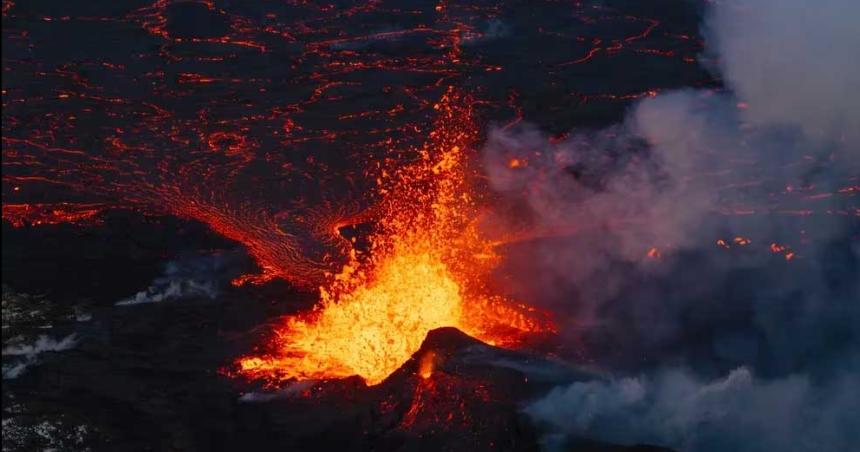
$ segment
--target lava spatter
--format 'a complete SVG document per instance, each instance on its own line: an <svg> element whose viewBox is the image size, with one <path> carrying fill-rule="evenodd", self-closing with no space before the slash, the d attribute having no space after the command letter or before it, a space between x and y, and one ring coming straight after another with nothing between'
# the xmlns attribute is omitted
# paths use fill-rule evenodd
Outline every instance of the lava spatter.
<svg viewBox="0 0 860 452"><path fill-rule="evenodd" d="M317 309L304 315L287 319L279 326L267 354L242 358L238 363L242 374L274 383L291 379L325 379L360 375L369 384L378 384L412 355L430 330L443 327L455 327L485 342L502 345L516 344L524 334L552 332L553 327L550 321L535 312L489 293L483 283L495 260L492 244L481 236L475 225L478 207L471 185L474 177L467 165L476 130L468 98L451 89L434 107L439 116L426 144L417 151L417 161L380 179L381 216L366 256L353 251L352 260L330 285L320 288L321 300Z"/></svg>

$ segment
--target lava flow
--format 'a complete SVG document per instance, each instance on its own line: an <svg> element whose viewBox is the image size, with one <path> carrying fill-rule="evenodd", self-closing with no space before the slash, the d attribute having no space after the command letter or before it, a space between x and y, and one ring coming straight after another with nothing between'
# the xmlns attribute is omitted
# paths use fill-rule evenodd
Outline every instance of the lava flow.
<svg viewBox="0 0 860 452"><path fill-rule="evenodd" d="M468 98L450 90L435 107L439 116L426 144L419 150L417 162L393 173L383 170L379 182L382 214L366 253L353 251L351 260L331 284L320 289L321 301L314 311L284 321L278 328L268 353L238 360L242 375L275 383L291 379L325 379L360 375L370 385L379 383L406 361L417 350L429 330L448 326L455 327L476 338L495 345L516 345L526 334L551 332L553 327L550 321L531 309L490 294L483 282L497 260L492 244L481 236L476 226L478 203L471 190L474 175L468 166L470 145L475 141L475 128Z"/></svg>

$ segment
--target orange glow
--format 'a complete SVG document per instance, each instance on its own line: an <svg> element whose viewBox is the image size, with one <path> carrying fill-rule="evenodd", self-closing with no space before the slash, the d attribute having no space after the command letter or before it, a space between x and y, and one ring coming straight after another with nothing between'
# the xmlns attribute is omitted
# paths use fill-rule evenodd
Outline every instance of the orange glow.
<svg viewBox="0 0 860 452"><path fill-rule="evenodd" d="M553 332L553 325L534 311L489 294L484 282L498 258L490 242L481 236L475 224L478 206L469 180L474 180L468 166L469 150L477 131L467 99L450 90L436 106L438 118L426 144L418 150L416 163L394 171L384 171L379 181L381 215L371 238L371 250L365 255L353 249L350 261L330 284L320 288L320 303L312 312L286 319L277 330L268 354L239 359L241 374L275 383L286 380L338 378L359 375L370 385L379 383L400 366L416 351L430 330L451 325L485 342L503 346L516 346L528 333ZM428 368L423 366L421 374L432 372L432 356Z"/></svg>
<svg viewBox="0 0 860 452"><path fill-rule="evenodd" d="M775 254L782 254L787 261L791 260L795 257L795 253L791 249L789 246L779 244L774 242L770 244L770 251Z"/></svg>
<svg viewBox="0 0 860 452"><path fill-rule="evenodd" d="M26 225L38 226L43 225L51 225L64 223L83 224L94 224L99 222L99 215L110 206L100 204L73 204L69 203L23 204L15 204L3 203L2 208L2 218L10 222L13 227L22 227ZM20 190L16 186L15 191Z"/></svg>
<svg viewBox="0 0 860 452"><path fill-rule="evenodd" d="M739 236L738 236L733 239L734 243L740 246L745 246L750 244L751 240L747 238Z"/></svg>
<svg viewBox="0 0 860 452"><path fill-rule="evenodd" d="M431 377L436 365L435 361L437 358L435 353L431 351L423 355L419 363L419 368L418 373L421 378L426 379Z"/></svg>
<svg viewBox="0 0 860 452"><path fill-rule="evenodd" d="M525 161L516 158L512 158L508 163L508 168L513 169L524 167L526 165Z"/></svg>

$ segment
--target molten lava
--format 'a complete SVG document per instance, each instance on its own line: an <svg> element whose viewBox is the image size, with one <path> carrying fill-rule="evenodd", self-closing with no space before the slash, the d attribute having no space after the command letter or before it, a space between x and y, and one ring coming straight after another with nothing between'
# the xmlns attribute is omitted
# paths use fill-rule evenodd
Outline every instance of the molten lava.
<svg viewBox="0 0 860 452"><path fill-rule="evenodd" d="M469 147L475 138L475 127L468 99L450 90L435 107L439 116L428 143L418 151L419 157L415 163L397 171L384 171L380 181L381 214L367 255L353 250L351 261L330 285L320 288L321 300L316 310L301 316L287 319L277 330L268 354L240 359L241 374L275 383L290 379L323 379L360 375L369 384L379 383L406 361L418 348L429 330L448 326L455 327L476 338L498 345L515 345L524 334L553 331L551 323L526 307L513 305L501 297L490 295L483 282L498 259L489 241L481 237L475 223L478 213L478 203L473 195L474 174L469 170Z"/></svg>

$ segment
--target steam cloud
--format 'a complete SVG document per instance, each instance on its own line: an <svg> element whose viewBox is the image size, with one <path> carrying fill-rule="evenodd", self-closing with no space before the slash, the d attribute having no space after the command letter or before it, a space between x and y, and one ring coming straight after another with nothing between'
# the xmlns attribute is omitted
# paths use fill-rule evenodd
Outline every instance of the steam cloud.
<svg viewBox="0 0 860 452"><path fill-rule="evenodd" d="M627 444L650 443L686 451L855 450L860 444L860 387L857 382L860 359L860 230L856 194L830 194L857 182L860 164L860 33L855 23L860 3L852 1L748 0L710 3L704 26L708 59L723 78L727 91L679 90L643 100L633 107L622 124L599 131L576 131L562 142L553 142L533 126L491 130L483 153L491 187L501 195L500 209L488 224L508 225L514 211L541 240L511 243L507 270L530 276L512 281L511 291L545 304L570 319L563 333L586 342L602 366L633 377L579 382L557 388L525 410L547 430L547 446L562 446L569 437L586 437ZM780 254L766 251L770 244L794 244L800 257L789 262ZM730 243L738 235L752 240L746 247ZM716 239L727 239L731 252L715 246ZM797 188L806 186L809 196L796 195ZM791 215L811 208L815 215Z"/></svg>
<svg viewBox="0 0 860 452"><path fill-rule="evenodd" d="M738 368L724 378L711 382L703 382L680 370L665 371L654 375L608 382L584 382L557 389L528 408L529 415L547 422L560 431L586 435L595 439L627 443L653 443L671 445L679 450L724 451L852 451L860 440L860 432L856 429L858 386L846 373L820 389L802 375L758 382L747 368Z"/></svg>
<svg viewBox="0 0 860 452"><path fill-rule="evenodd" d="M230 261L234 257L221 254L211 255L180 259L166 263L163 275L156 278L148 288L116 303L117 306L122 306L146 303L156 303L171 299L177 299L193 297L207 297L211 299L216 298L221 289L231 277L235 275L235 270Z"/></svg>
<svg viewBox="0 0 860 452"><path fill-rule="evenodd" d="M46 335L40 335L33 344L19 344L7 346L2 349L3 362L2 369L2 379L14 379L20 376L29 367L39 362L39 356L46 352L57 352L70 349L77 345L78 340L76 334L71 334L58 341Z"/></svg>

